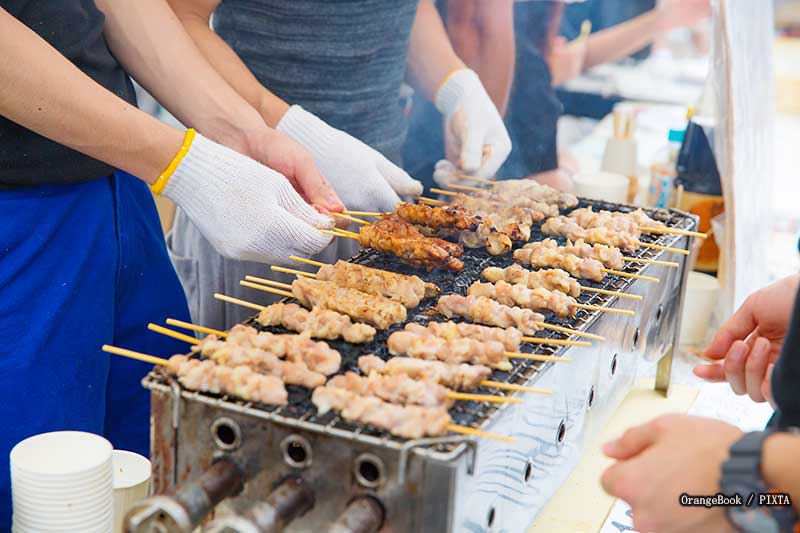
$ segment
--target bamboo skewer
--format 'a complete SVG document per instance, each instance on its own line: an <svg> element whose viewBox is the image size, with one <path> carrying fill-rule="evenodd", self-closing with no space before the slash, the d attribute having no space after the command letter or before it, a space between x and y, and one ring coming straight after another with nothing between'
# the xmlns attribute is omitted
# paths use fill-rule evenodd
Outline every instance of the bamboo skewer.
<svg viewBox="0 0 800 533"><path fill-rule="evenodd" d="M636 316L634 311L622 309L585 304L577 303L575 307L586 310L595 311L606 312L623 315L632 316Z"/></svg>
<svg viewBox="0 0 800 533"><path fill-rule="evenodd" d="M199 343L198 339L192 336L187 335L153 323L149 323L147 327L150 330L172 338L186 342L190 344L195 345Z"/></svg>
<svg viewBox="0 0 800 533"><path fill-rule="evenodd" d="M607 338L591 333L578 331L573 329L537 321L535 324L543 329L547 329L576 336L580 336L600 341L605 341ZM536 339L536 337L523 337L522 340L526 342L532 342L528 339Z"/></svg>
<svg viewBox="0 0 800 533"><path fill-rule="evenodd" d="M313 278L317 278L317 274L303 271L294 269L277 266L273 266L269 267L274 271L298 275L296 276L301 276Z"/></svg>
<svg viewBox="0 0 800 533"><path fill-rule="evenodd" d="M179 327L193 331L214 335L221 338L226 338L228 334L227 332L194 324L170 318L167 318L166 323L173 326Z"/></svg>
<svg viewBox="0 0 800 533"><path fill-rule="evenodd" d="M637 279L658 283L661 281L658 278L628 273L616 270L601 268L600 270L605 273L610 274Z"/></svg>
<svg viewBox="0 0 800 533"><path fill-rule="evenodd" d="M644 243L640 241L637 241L636 244L642 247L660 250L676 253L683 255L689 255L689 251L683 249L671 247L664 246L648 243Z"/></svg>
<svg viewBox="0 0 800 533"><path fill-rule="evenodd" d="M357 239L358 238L358 234L350 231L337 228L335 228L331 231L342 234L342 235Z"/></svg>
<svg viewBox="0 0 800 533"><path fill-rule="evenodd" d="M489 189L484 188L464 185L454 184L448 184L447 187L451 189L467 191L478 192L484 192Z"/></svg>
<svg viewBox="0 0 800 533"><path fill-rule="evenodd" d="M439 200L423 197L418 197L417 199L419 203L439 207L448 205L447 203Z"/></svg>
<svg viewBox="0 0 800 533"><path fill-rule="evenodd" d="M564 357L543 355L523 353L519 352L505 352L505 354L508 358L515 359L522 359L539 361L548 362L571 362L571 358Z"/></svg>
<svg viewBox="0 0 800 533"><path fill-rule="evenodd" d="M356 234L349 232L337 232L337 231L321 229L319 231L325 234L330 235L358 240L360 240Z"/></svg>
<svg viewBox="0 0 800 533"><path fill-rule="evenodd" d="M291 290L292 285L267 279L249 275L246 275L245 278L246 281L267 285L284 289Z"/></svg>
<svg viewBox="0 0 800 533"><path fill-rule="evenodd" d="M240 285L270 293L287 297L294 297L292 293L282 290L268 286L263 285L242 280L240 281Z"/></svg>
<svg viewBox="0 0 800 533"><path fill-rule="evenodd" d="M378 217L384 215L385 213L365 211L360 211L346 210L342 213L348 215L361 216Z"/></svg>
<svg viewBox="0 0 800 533"><path fill-rule="evenodd" d="M453 400L486 402L493 403L514 403L516 404L524 402L519 398L491 395L490 395L456 392L451 392L447 394L448 398Z"/></svg>
<svg viewBox="0 0 800 533"><path fill-rule="evenodd" d="M638 226L637 229L643 232L652 233L670 234L683 235L695 237L702 238L704 239L708 237L708 234L700 232L676 229L671 228L649 227Z"/></svg>
<svg viewBox="0 0 800 533"><path fill-rule="evenodd" d="M609 290L596 288L588 286L581 285L581 291L585 291L608 295L637 300L641 301L644 298L640 295L630 294L622 292L618 292Z"/></svg>
<svg viewBox="0 0 800 533"><path fill-rule="evenodd" d="M589 347L593 346L589 342L585 341L574 341L562 339L554 339L534 337L526 337L526 342L534 344L543 344L565 346Z"/></svg>
<svg viewBox="0 0 800 533"><path fill-rule="evenodd" d="M162 358L134 351L110 345L103 345L101 349L105 352L129 358L156 365L164 366L168 366L169 363L167 359Z"/></svg>
<svg viewBox="0 0 800 533"><path fill-rule="evenodd" d="M218 293L214 293L213 297L219 300L249 308L255 310L262 311L268 308L265 306L244 300Z"/></svg>
<svg viewBox="0 0 800 533"><path fill-rule="evenodd" d="M369 222L363 220L352 216L348 214L332 212L330 214L335 217L339 218L360 224L365 225L369 224Z"/></svg>
<svg viewBox="0 0 800 533"><path fill-rule="evenodd" d="M289 255L289 259L297 262L303 263L314 266L319 267L325 266L325 263L293 255Z"/></svg>
<svg viewBox="0 0 800 533"><path fill-rule="evenodd" d="M659 265L677 268L681 265L677 262L644 259L632 257L622 257L622 261Z"/></svg>
<svg viewBox="0 0 800 533"><path fill-rule="evenodd" d="M514 443L514 437L503 436L490 433L477 429L455 424L449 424L446 426L449 431L456 433L473 436L509 443Z"/></svg>
<svg viewBox="0 0 800 533"><path fill-rule="evenodd" d="M431 192L438 194L449 196L457 196L461 194L463 194L454 191L450 191L442 189L436 188L430 188ZM485 190L483 189L478 189L481 190Z"/></svg>
<svg viewBox="0 0 800 533"><path fill-rule="evenodd" d="M458 174L453 174L453 177L463 180L472 181L477 183L481 183L491 185L493 185L497 182L494 180L483 178L457 173Z"/></svg>
<svg viewBox="0 0 800 533"><path fill-rule="evenodd" d="M552 395L552 391L548 390L512 384L488 380L485 380L480 383L483 386L512 391L521 392L533 393L547 395Z"/></svg>

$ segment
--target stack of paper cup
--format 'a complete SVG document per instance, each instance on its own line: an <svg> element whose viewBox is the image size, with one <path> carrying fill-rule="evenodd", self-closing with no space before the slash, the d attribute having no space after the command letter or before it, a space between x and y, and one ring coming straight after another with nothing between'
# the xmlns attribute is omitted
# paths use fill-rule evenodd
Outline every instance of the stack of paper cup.
<svg viewBox="0 0 800 533"><path fill-rule="evenodd" d="M13 529L14 533L43 532L99 532L106 533L112 530L113 519L112 494L112 446L107 440L94 434L72 431L64 431L41 434L31 437L17 444L10 453L10 460L13 506Z"/></svg>

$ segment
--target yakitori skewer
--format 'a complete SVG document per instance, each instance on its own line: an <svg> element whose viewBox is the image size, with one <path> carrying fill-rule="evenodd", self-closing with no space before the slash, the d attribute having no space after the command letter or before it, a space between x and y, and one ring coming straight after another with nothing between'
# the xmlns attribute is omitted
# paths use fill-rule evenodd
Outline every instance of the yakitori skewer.
<svg viewBox="0 0 800 533"><path fill-rule="evenodd" d="M200 342L196 337L190 336L153 323L149 323L147 327L150 330L172 338L186 342L190 344L195 345Z"/></svg>
<svg viewBox="0 0 800 533"><path fill-rule="evenodd" d="M439 207L448 205L447 202L435 199L424 197L418 197L417 199L418 203Z"/></svg>
<svg viewBox="0 0 800 533"><path fill-rule="evenodd" d="M643 232L650 233L672 234L688 236L706 239L708 236L706 233L670 228L669 227L665 228L651 227L637 226L637 229Z"/></svg>
<svg viewBox="0 0 800 533"><path fill-rule="evenodd" d="M330 214L335 217L339 218L360 224L365 225L370 223L363 220L350 215L350 214L331 212Z"/></svg>
<svg viewBox="0 0 800 533"><path fill-rule="evenodd" d="M224 338L228 336L228 332L216 329L198 325L183 321L171 318L166 318L166 324L197 332L215 335L220 338Z"/></svg>
<svg viewBox="0 0 800 533"><path fill-rule="evenodd" d="M377 217L387 213L374 212L368 211L362 211L346 210L342 212L347 215L356 216L360 216Z"/></svg>
<svg viewBox="0 0 800 533"><path fill-rule="evenodd" d="M497 181L489 179L476 177L458 173L455 173L450 176L457 179L490 185L494 185Z"/></svg>
<svg viewBox="0 0 800 533"><path fill-rule="evenodd" d="M503 390L532 393L547 395L552 395L552 391L548 390L500 382L489 380L485 380L481 382L481 386L491 387Z"/></svg>
<svg viewBox="0 0 800 533"><path fill-rule="evenodd" d="M662 250L688 256L688 250L642 242L636 234L603 226L593 227L585 227L580 224L581 219L568 216L553 216L546 220L541 227L542 232L554 236L565 237L574 241L581 239L589 243L602 244L619 248L628 251L634 251L640 247Z"/></svg>

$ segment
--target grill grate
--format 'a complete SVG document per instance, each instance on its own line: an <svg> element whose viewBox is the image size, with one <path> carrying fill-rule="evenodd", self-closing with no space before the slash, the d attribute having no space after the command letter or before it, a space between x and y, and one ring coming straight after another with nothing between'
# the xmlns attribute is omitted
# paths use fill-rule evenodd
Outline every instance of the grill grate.
<svg viewBox="0 0 800 533"><path fill-rule="evenodd" d="M330 433L356 440L365 440L396 448L403 448L407 441L371 427L348 423L332 412L320 417L311 401L311 391L298 386L288 385L289 400L286 406L269 406L206 393L184 392L184 396L238 411L244 411L291 426L300 426L314 431ZM350 260L354 262L406 274L414 274L439 286L444 294L452 293L465 294L471 283L481 278L480 271L489 266L507 267L513 263L512 255L492 256L482 249L465 249L463 258L466 267L459 273L444 271L422 272L402 264L394 258L371 250L362 250ZM358 371L357 360L359 356L370 353L385 359L391 358L385 344L390 333L403 329L401 324L379 332L371 343L355 345L341 341L325 341L342 355L341 373L349 370ZM459 400L449 411L454 423L476 427L484 424L506 405ZM522 383L530 380L550 363L526 360L512 360L513 368L507 372L494 370L489 379L509 383ZM548 323L585 331L602 313L595 311L579 310L575 317L559 317L552 313L545 313L545 319ZM649 215L673 228L690 230L695 227L695 218L678 210L648 210ZM435 314L436 300L425 300L415 309L408 309L408 320L421 323L444 318ZM602 282L580 281L582 285L623 292L636 280L609 275ZM521 352L548 355L562 355L568 350L568 346L552 346L522 343ZM630 211L635 208L612 203L583 199L578 207L592 207L597 210ZM682 236L669 234L643 234L642 241L671 247ZM578 302L604 306L617 297L584 291ZM164 372L156 369L144 382L148 388L161 388L173 380ZM454 437L451 441L435 444L432 452L451 452L463 442L463 437ZM650 259L656 258L664 252L647 248L641 248L628 256ZM263 327L252 318L245 323L260 330L276 333L294 333L279 327ZM641 273L649 265L627 262L623 270L635 274ZM561 339L568 338L567 334L549 330L538 332L537 337ZM542 234L538 224L531 231L531 241L552 237ZM502 395L505 391L482 387L476 392ZM562 245L566 239L557 238ZM464 319L454 318L457 322Z"/></svg>

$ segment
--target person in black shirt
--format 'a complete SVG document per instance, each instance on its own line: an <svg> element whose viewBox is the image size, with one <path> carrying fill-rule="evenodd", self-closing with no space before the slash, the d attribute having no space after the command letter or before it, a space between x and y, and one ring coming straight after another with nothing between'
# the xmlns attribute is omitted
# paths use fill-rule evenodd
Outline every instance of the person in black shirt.
<svg viewBox="0 0 800 533"><path fill-rule="evenodd" d="M272 262L291 254L308 255L322 250L331 240L317 230L334 222L310 206L279 171L284 172L309 201L331 210L344 208L305 150L267 126L256 111L225 83L197 50L163 0L63 0L0 0L0 335L0 427L0 531L10 531L9 451L15 443L36 433L58 430L82 430L104 435L118 448L149 454L149 394L139 385L150 366L100 352L106 343L163 356L188 350L186 345L148 331L147 324L170 317L189 320L186 297L171 264L148 183L182 207L210 241L228 256ZM179 131L136 109L128 71L172 112L196 130Z"/></svg>

